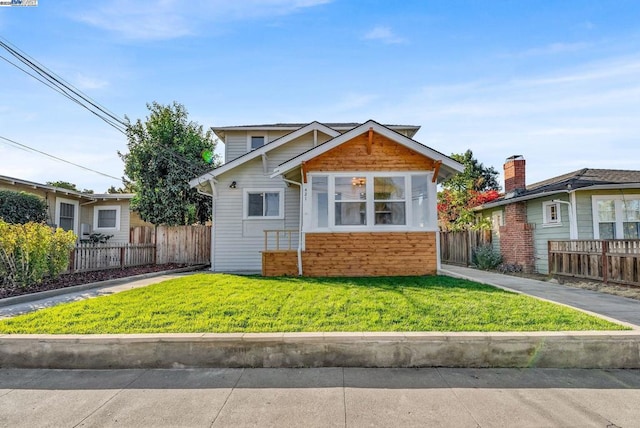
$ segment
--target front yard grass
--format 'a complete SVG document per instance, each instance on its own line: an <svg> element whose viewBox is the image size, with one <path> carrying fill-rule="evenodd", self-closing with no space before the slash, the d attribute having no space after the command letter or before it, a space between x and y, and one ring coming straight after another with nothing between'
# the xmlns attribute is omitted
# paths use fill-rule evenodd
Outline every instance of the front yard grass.
<svg viewBox="0 0 640 428"><path fill-rule="evenodd" d="M213 332L307 332L370 331L446 331L453 332L609 330L623 330L628 328L572 309L477 283L443 276L375 278L266 278L204 273L191 275L112 295L62 305L0 321L0 333L51 334L164 333Z"/></svg>

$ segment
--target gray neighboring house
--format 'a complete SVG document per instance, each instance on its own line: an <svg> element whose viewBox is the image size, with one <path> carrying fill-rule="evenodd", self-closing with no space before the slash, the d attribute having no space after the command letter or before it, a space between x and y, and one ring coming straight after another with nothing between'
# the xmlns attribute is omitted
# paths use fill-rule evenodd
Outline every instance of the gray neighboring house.
<svg viewBox="0 0 640 428"><path fill-rule="evenodd" d="M0 190L8 190L33 194L43 199L47 205L48 224L68 230L72 230L80 239L87 239L92 232L113 235L109 243L125 243L129 242L130 227L137 225L150 225L141 220L138 213L130 210L130 202L134 194L95 194L85 193L11 177L0 175Z"/></svg>
<svg viewBox="0 0 640 428"><path fill-rule="evenodd" d="M504 262L522 265L525 271L548 274L548 240L640 239L640 171L584 168L526 186L525 159L521 156L512 156L506 160L504 167L505 194L499 198L475 209L483 218L489 219L492 223L493 245L502 253Z"/></svg>

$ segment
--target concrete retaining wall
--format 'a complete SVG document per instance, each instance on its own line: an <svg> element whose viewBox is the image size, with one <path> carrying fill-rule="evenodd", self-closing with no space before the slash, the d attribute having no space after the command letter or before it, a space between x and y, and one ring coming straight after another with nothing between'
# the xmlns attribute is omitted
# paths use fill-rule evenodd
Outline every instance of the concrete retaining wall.
<svg viewBox="0 0 640 428"><path fill-rule="evenodd" d="M135 335L0 335L0 368L54 368L77 369L218 367L510 367L577 368L640 368L640 333L633 331L618 332L498 333L301 333L247 334L159 334Z"/></svg>

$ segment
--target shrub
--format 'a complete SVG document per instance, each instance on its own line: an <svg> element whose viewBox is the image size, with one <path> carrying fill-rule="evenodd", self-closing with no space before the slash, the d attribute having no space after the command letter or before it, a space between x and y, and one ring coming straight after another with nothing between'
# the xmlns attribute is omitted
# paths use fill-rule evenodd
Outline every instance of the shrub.
<svg viewBox="0 0 640 428"><path fill-rule="evenodd" d="M76 237L72 231L67 232L60 228L53 230L48 226L40 223L10 224L0 219L0 282L3 286L27 288L31 285L40 283L46 274L55 278L68 267L69 259L69 253L76 241Z"/></svg>
<svg viewBox="0 0 640 428"><path fill-rule="evenodd" d="M47 206L45 201L39 197L35 195L23 192L19 192L4 190L0 190L0 219L12 224L24 224L29 222L42 223L46 221L47 217Z"/></svg>
<svg viewBox="0 0 640 428"><path fill-rule="evenodd" d="M497 251L490 244L486 244L476 248L473 252L472 259L473 264L478 268L483 270L487 270L494 269L502 262L502 258L501 254Z"/></svg>

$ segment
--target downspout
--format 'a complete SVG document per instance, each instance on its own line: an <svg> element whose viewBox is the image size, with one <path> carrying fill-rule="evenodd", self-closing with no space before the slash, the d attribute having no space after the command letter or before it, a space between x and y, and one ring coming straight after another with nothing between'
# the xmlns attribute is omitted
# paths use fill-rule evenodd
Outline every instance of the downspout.
<svg viewBox="0 0 640 428"><path fill-rule="evenodd" d="M303 276L302 255L302 251L303 233L302 229L303 225L303 200L302 183L297 182L287 179L282 176L283 181L287 183L293 184L299 186L300 190L300 198L299 229L299 233L297 253L297 260L298 272L299 276Z"/></svg>
<svg viewBox="0 0 640 428"><path fill-rule="evenodd" d="M555 199L551 202L563 204L568 205L569 223L570 233L570 239L577 239L577 225L575 219L575 203ZM573 201L575 202L575 197L573 192L567 192Z"/></svg>

